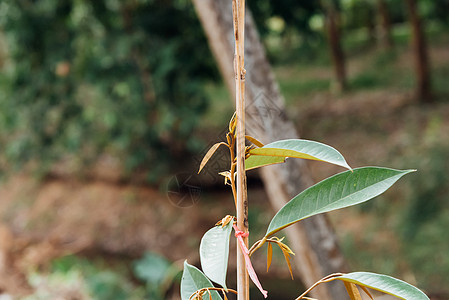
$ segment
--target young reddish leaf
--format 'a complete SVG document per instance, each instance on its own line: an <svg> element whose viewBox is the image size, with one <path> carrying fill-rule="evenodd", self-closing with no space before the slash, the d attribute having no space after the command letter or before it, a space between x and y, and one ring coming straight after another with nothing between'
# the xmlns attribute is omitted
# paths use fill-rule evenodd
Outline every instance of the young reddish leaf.
<svg viewBox="0 0 449 300"><path fill-rule="evenodd" d="M201 162L200 167L198 173L199 174L208 161L219 147L222 145L227 145L227 144L223 142L219 142L219 143L214 144L208 151L203 158Z"/></svg>
<svg viewBox="0 0 449 300"><path fill-rule="evenodd" d="M256 138L246 135L245 138L253 144L257 146L258 147L262 147L265 145L256 139Z"/></svg>
<svg viewBox="0 0 449 300"><path fill-rule="evenodd" d="M269 269L272 261L272 257L273 251L271 243L268 243L267 250L267 273Z"/></svg>
<svg viewBox="0 0 449 300"><path fill-rule="evenodd" d="M288 266L289 270L292 280L294 279L292 271L292 269L289 257L289 253L281 247L281 249L282 251Z"/></svg>
<svg viewBox="0 0 449 300"><path fill-rule="evenodd" d="M286 244L282 243L283 237L280 239L276 237L273 237L271 240L277 244L280 248L283 254L288 266L292 279L293 281L293 275L290 260L290 254L296 255L295 254Z"/></svg>
<svg viewBox="0 0 449 300"><path fill-rule="evenodd" d="M362 300L361 296L358 290L356 285L353 283L348 282L344 282L345 287L349 295L351 300Z"/></svg>

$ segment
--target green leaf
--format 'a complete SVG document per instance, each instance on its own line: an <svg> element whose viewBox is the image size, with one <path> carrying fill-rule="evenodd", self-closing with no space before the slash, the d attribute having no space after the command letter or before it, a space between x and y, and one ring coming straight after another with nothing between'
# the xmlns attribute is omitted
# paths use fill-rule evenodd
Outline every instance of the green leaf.
<svg viewBox="0 0 449 300"><path fill-rule="evenodd" d="M355 272L347 274L341 276L335 277L336 280L340 280L346 282L352 283L380 291L397 297L402 299L409 300L430 300L422 291L415 287L405 282L395 278L385 275L378 274L366 272Z"/></svg>
<svg viewBox="0 0 449 300"><path fill-rule="evenodd" d="M330 163L344 167L348 169L352 169L347 163L344 158L337 150L330 146L318 142L299 139L288 139L286 140L277 141L266 145L260 148L251 149L249 153L253 155L272 156L285 158L290 157L321 161Z"/></svg>
<svg viewBox="0 0 449 300"><path fill-rule="evenodd" d="M232 229L232 222L230 222L225 226L216 226L207 231L202 238L200 245L200 255L201 265L204 272L209 279L227 289L226 284L226 278L228 262L230 236Z"/></svg>
<svg viewBox="0 0 449 300"><path fill-rule="evenodd" d="M260 167L273 164L284 163L286 158L284 157L268 156L254 155L250 155L245 161L245 168L247 171L250 170Z"/></svg>
<svg viewBox="0 0 449 300"><path fill-rule="evenodd" d="M305 190L299 194L282 207L274 217L269 225L266 236L270 236L286 227L311 216L322 213L358 204L374 198L385 191L391 186L400 178L406 174L416 170L405 170L405 171L376 167L364 167L340 173L324 180Z"/></svg>
<svg viewBox="0 0 449 300"><path fill-rule="evenodd" d="M181 300L188 300L191 295L202 288L213 287L212 283L210 281L200 270L193 266L189 264L185 260L184 265L184 269L181 282ZM223 300L220 296L217 291L211 291L212 299L215 300ZM208 299L209 297L207 293L206 295L201 298Z"/></svg>

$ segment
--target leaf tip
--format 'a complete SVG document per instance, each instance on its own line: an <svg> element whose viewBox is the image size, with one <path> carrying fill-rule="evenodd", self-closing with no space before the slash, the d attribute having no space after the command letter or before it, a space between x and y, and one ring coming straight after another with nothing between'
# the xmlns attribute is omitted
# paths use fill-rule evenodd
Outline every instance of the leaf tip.
<svg viewBox="0 0 449 300"><path fill-rule="evenodd" d="M403 176L404 175L416 172L419 170L416 169L409 169L401 171L403 172Z"/></svg>

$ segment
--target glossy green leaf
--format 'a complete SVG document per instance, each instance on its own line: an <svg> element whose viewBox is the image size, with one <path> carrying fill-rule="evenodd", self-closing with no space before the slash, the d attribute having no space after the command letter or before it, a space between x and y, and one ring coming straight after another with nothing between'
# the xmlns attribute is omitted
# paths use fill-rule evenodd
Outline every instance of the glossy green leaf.
<svg viewBox="0 0 449 300"><path fill-rule="evenodd" d="M344 158L337 150L330 146L318 142L299 139L289 139L285 140L277 141L266 145L260 148L250 149L250 155L274 156L281 157L290 157L321 161L330 163L344 167L348 169L352 169L347 163Z"/></svg>
<svg viewBox="0 0 449 300"><path fill-rule="evenodd" d="M405 282L395 278L385 275L378 274L366 272L355 272L347 274L341 276L335 277L336 280L340 280L346 282L353 283L362 286L366 287L386 293L402 299L409 300L430 300L422 291L415 287Z"/></svg>
<svg viewBox="0 0 449 300"><path fill-rule="evenodd" d="M273 164L284 163L286 158L284 157L268 156L254 155L250 155L245 161L245 169L248 170L254 169L260 167Z"/></svg>
<svg viewBox="0 0 449 300"><path fill-rule="evenodd" d="M232 222L230 222L225 226L216 226L207 231L202 238L200 245L200 257L202 269L205 274L209 279L227 289L226 284L226 278L228 262L230 236L232 229Z"/></svg>
<svg viewBox="0 0 449 300"><path fill-rule="evenodd" d="M358 204L364 202L373 198L384 192L400 178L406 174L415 170L405 170L405 171L376 167L364 167L340 173L324 180L305 190L292 199L283 207L278 212L274 217L269 225L266 236L269 236L296 222L314 215Z"/></svg>
<svg viewBox="0 0 449 300"><path fill-rule="evenodd" d="M185 260L184 265L184 270L182 275L181 286L181 300L188 300L191 295L202 288L213 287L211 282L200 270L193 266L189 264ZM223 300L217 291L211 291L212 299L215 300ZM207 294L201 298L205 299L209 299L209 295Z"/></svg>

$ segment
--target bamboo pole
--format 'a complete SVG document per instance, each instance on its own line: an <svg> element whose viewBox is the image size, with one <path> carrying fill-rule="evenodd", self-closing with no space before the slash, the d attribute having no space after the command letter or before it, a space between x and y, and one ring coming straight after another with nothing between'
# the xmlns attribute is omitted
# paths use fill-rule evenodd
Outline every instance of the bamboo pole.
<svg viewBox="0 0 449 300"><path fill-rule="evenodd" d="M245 82L245 105L246 109L245 126L249 134L267 143L282 139L300 138L293 124L286 116L285 102L276 82L253 21L247 7L245 18L245 38L246 42L245 65L248 69ZM310 286L327 274L344 271L348 271L344 258L340 252L335 234L325 214L312 217L286 229L286 233L291 242L292 249L296 254L294 258L295 272L306 286ZM235 83L233 59L235 46L234 37L232 9L231 0L192 0L208 39L210 47L219 67L225 83L231 94L235 96ZM272 209L276 212L293 197L313 183L306 166L304 160L292 160L285 165L260 168L260 172ZM337 284L322 285L311 291L311 297L319 299L345 299L347 293L343 285ZM267 112L274 112L267 117Z"/></svg>
<svg viewBox="0 0 449 300"><path fill-rule="evenodd" d="M234 66L236 93L236 112L237 128L236 132L237 182L237 227L242 231L248 233L248 208L245 165L245 105L244 101L245 85L244 52L244 30L245 0L232 0L233 11L235 46ZM246 268L244 255L237 244L237 284L238 300L249 300L249 282L248 273ZM248 238L245 236L244 241L248 248Z"/></svg>

